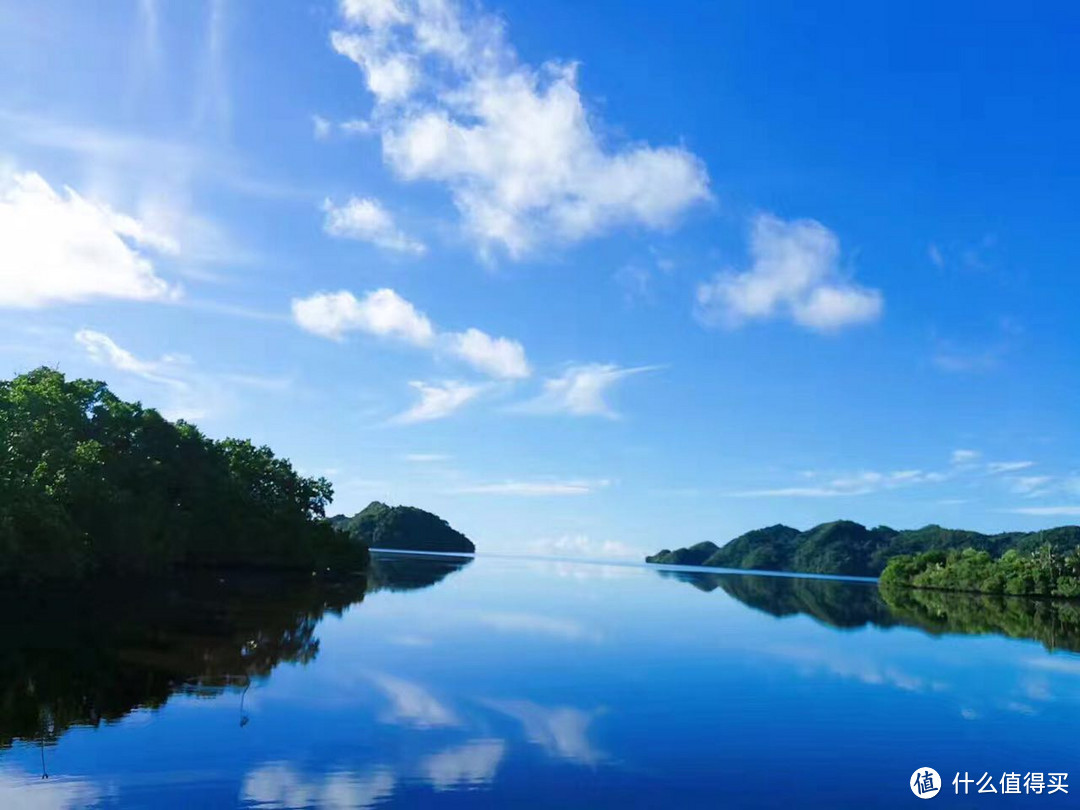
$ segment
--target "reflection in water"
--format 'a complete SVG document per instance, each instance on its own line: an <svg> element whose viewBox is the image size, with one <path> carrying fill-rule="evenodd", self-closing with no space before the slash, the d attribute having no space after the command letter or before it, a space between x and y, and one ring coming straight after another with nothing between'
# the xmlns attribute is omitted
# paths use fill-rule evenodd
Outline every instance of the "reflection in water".
<svg viewBox="0 0 1080 810"><path fill-rule="evenodd" d="M80 589L9 591L0 596L0 610L4 618L4 641L0 656L0 750L20 741L51 745L72 726L93 726L118 721L138 707L158 709L176 692L212 697L232 688L241 693L239 726L249 723L243 702L253 681L265 679L280 662L307 664L320 650L313 630L326 613L338 614L373 590L413 590L431 586L472 560L465 558L415 559L376 557L367 578L329 582L309 577L200 573L143 583L115 582Z"/></svg>
<svg viewBox="0 0 1080 810"><path fill-rule="evenodd" d="M429 587L441 581L449 575L462 569L473 562L473 558L466 556L430 555L412 553L404 554L373 552L368 575L368 590L412 591Z"/></svg>
<svg viewBox="0 0 1080 810"><path fill-rule="evenodd" d="M336 808L362 810L373 807L393 793L397 781L393 773L385 768L365 774L339 771L320 776L305 775L286 763L270 763L251 772L244 779L241 796L248 806L270 810L290 810L302 808Z"/></svg>
<svg viewBox="0 0 1080 810"><path fill-rule="evenodd" d="M909 626L937 635L953 633L970 635L993 634L1040 641L1049 650L1080 651L1080 601L972 594L903 588L880 590L875 583L737 574L702 573L661 570L660 575L686 582L703 591L710 592L718 588L744 604L778 617L805 614L828 626L847 629L871 625L879 627Z"/></svg>
<svg viewBox="0 0 1080 810"><path fill-rule="evenodd" d="M506 749L506 742L500 739L477 739L460 746L451 748L431 756L422 763L421 769L427 780L437 792L466 787L476 787L493 781Z"/></svg>
<svg viewBox="0 0 1080 810"><path fill-rule="evenodd" d="M586 765L595 765L603 759L603 753L594 748L588 737L589 726L600 710L589 712L571 707L547 707L525 700L509 700L505 701L486 701L487 706L521 722L526 737L531 743L541 746L550 756Z"/></svg>
<svg viewBox="0 0 1080 810"><path fill-rule="evenodd" d="M313 629L326 612L338 613L364 596L363 581L326 583L309 578L228 577L198 575L161 582L56 591L37 589L30 593L5 593L0 606L6 621L4 645L0 655L0 747L9 747L15 740L53 742L72 726L92 726L117 721L137 707L159 708L177 691L211 696L231 687L246 688L252 680L266 677L281 661L307 663L319 652Z"/></svg>

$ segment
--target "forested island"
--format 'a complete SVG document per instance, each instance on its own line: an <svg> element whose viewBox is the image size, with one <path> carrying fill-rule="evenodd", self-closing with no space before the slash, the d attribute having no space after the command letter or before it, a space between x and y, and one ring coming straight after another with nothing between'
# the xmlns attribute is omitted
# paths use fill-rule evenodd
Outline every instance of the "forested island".
<svg viewBox="0 0 1080 810"><path fill-rule="evenodd" d="M397 550L416 550L453 553L473 553L476 547L466 536L452 528L446 521L434 514L415 507L407 506L391 507L376 500L354 516L337 515L329 518L329 524L367 547Z"/></svg>
<svg viewBox="0 0 1080 810"><path fill-rule="evenodd" d="M119 399L102 381L68 378L54 369L43 367L0 383L0 582L68 581L133 575L152 576L175 570L200 568L315 572L348 576L367 570L371 545L422 550L474 551L472 544L435 515L416 509L375 503L352 518L325 518L334 490L325 478L304 476L267 447L236 439L212 440L189 422L165 420L156 410Z"/></svg>
<svg viewBox="0 0 1080 810"><path fill-rule="evenodd" d="M1035 532L1007 532L990 535L972 531L949 529L934 525L912 530L898 530L883 526L868 528L855 522L842 520L819 525L804 532L782 524L748 532L722 546L707 541L673 551L666 549L645 558L648 563L875 577L880 576L891 559L898 556L972 549L997 558L1009 551L1028 556L1047 546L1055 555L1064 555L1080 547L1080 526L1067 526Z"/></svg>
<svg viewBox="0 0 1080 810"><path fill-rule="evenodd" d="M1076 598L1080 596L1080 546L1067 553L1060 553L1048 544L1033 552L1024 553L1012 548L996 559L987 552L969 548L959 551L930 551L915 555L901 555L891 559L881 575L880 586L885 590L903 587L998 594Z"/></svg>

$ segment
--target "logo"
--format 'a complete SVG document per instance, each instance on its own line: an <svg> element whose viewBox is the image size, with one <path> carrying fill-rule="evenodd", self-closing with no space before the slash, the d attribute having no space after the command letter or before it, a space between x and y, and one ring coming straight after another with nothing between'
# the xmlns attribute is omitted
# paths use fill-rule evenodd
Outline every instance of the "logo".
<svg viewBox="0 0 1080 810"><path fill-rule="evenodd" d="M942 786L941 778L936 770L928 767L920 767L910 776L909 784L912 791L919 799L928 799L936 796Z"/></svg>

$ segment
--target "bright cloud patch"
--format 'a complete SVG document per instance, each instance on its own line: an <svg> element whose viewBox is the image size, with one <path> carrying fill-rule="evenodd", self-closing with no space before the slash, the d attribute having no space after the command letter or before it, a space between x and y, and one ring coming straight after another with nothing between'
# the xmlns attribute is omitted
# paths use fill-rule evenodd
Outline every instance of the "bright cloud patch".
<svg viewBox="0 0 1080 810"><path fill-rule="evenodd" d="M352 197L341 206L336 206L328 199L322 204L325 214L324 229L327 234L337 237L366 241L384 249L417 255L423 254L427 249L423 243L410 237L398 228L389 212L376 199Z"/></svg>
<svg viewBox="0 0 1080 810"><path fill-rule="evenodd" d="M504 338L494 338L475 328L471 328L462 333L450 334L447 338L451 353L459 357L478 370L496 378L505 379L527 378L531 372L523 346L518 342Z"/></svg>
<svg viewBox="0 0 1080 810"><path fill-rule="evenodd" d="M605 479L593 480L574 479L570 480L522 481L508 481L496 483L474 484L456 489L455 493L466 494L504 495L534 497L586 495L608 486L611 482Z"/></svg>
<svg viewBox="0 0 1080 810"><path fill-rule="evenodd" d="M161 300L176 297L180 291L156 275L149 253L175 254L179 248L173 240L148 230L140 221L115 212L103 204L87 200L68 187L58 194L39 174L28 172L0 179L0 307L30 308L102 298L142 300Z"/></svg>
<svg viewBox="0 0 1080 810"><path fill-rule="evenodd" d="M442 419L452 414L478 396L483 391L483 386L471 385L456 381L447 381L436 385L413 380L410 385L417 390L420 396L420 401L407 411L396 417L395 421L405 424Z"/></svg>
<svg viewBox="0 0 1080 810"><path fill-rule="evenodd" d="M561 377L546 380L540 397L516 407L518 411L534 413L563 413L578 416L600 416L617 419L618 414L608 402L605 397L609 389L625 378L647 371L656 370L655 366L624 368L611 364L588 364L569 367Z"/></svg>
<svg viewBox="0 0 1080 810"><path fill-rule="evenodd" d="M434 328L426 316L415 309L412 304L390 289L384 288L366 294L362 299L357 299L351 292L319 293L305 299L294 299L292 303L293 318L302 329L324 337L339 339L348 331L361 331L375 336L396 338L417 346L429 346L434 338Z"/></svg>
<svg viewBox="0 0 1080 810"><path fill-rule="evenodd" d="M699 285L696 292L697 314L704 323L735 328L751 320L788 318L801 326L816 331L831 331L875 320L881 315L883 300L879 291L861 287L844 276L838 265L840 246L835 234L815 220L784 221L767 213L755 218L751 236L752 268L743 272L726 271Z"/></svg>
<svg viewBox="0 0 1080 810"><path fill-rule="evenodd" d="M474 327L462 332L438 332L428 317L391 289L385 288L368 293L358 300L351 292L319 293L303 299L293 299L292 306L293 318L301 328L325 338L340 339L349 331L359 331L381 337L395 338L416 346L430 348L437 353L456 357L475 369L495 379L523 379L532 373L523 347L519 342L503 337L493 337Z"/></svg>
<svg viewBox="0 0 1080 810"><path fill-rule="evenodd" d="M374 121L382 139L384 160L404 179L440 181L447 186L469 232L483 249L499 246L514 258L547 241L575 242L620 225L668 226L690 206L709 197L709 181L703 162L684 147L631 145L616 148L603 143L585 108L577 87L576 64L549 62L539 70L519 62L499 19L485 13L466 11L449 1L413 0L341 0L344 28L331 34L331 47L360 66L377 103Z"/></svg>

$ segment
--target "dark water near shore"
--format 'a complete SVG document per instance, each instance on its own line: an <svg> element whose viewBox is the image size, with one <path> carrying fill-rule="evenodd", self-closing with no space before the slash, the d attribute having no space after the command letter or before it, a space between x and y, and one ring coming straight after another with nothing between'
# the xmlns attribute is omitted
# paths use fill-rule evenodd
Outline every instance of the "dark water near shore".
<svg viewBox="0 0 1080 810"><path fill-rule="evenodd" d="M309 580L194 578L141 589L0 595L4 640L0 653L0 808L221 807L272 808L479 807L889 807L918 803L907 785L916 767L935 767L947 784L934 801L955 806L1052 806L1080 800L1080 609L1074 604L907 592L883 600L873 584L480 557L475 562L381 554L371 581L328 585ZM1003 773L1071 772L1069 794L1000 796ZM951 781L956 772L992 776L999 795L954 796Z"/></svg>

